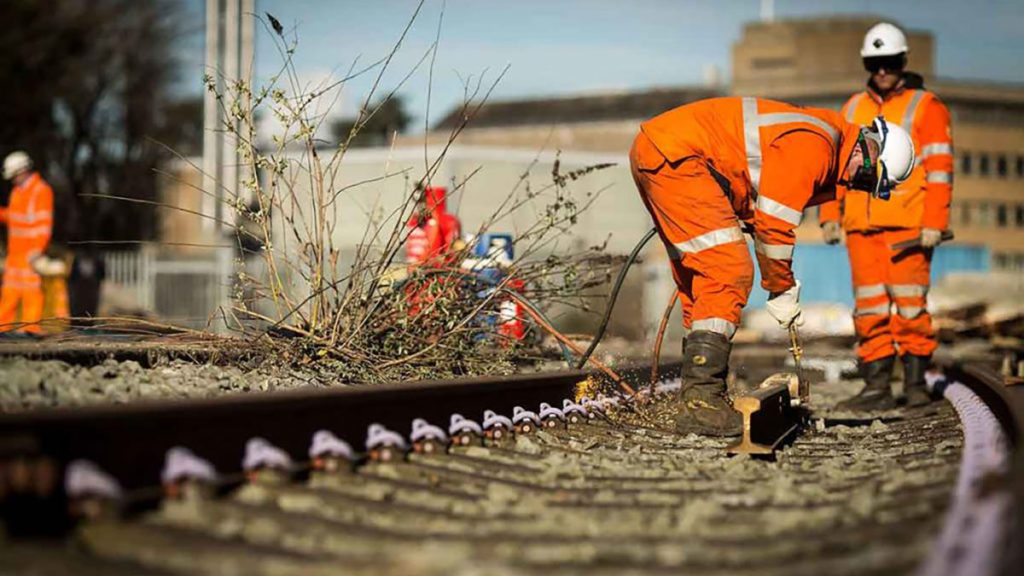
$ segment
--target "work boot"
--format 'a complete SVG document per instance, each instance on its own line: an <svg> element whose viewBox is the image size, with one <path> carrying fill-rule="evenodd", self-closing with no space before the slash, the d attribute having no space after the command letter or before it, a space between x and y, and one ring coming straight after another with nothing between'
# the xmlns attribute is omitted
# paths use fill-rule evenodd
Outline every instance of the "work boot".
<svg viewBox="0 0 1024 576"><path fill-rule="evenodd" d="M930 357L906 354L900 357L904 371L904 384L905 406L910 407L918 407L926 405L932 401L926 387L924 375L930 361Z"/></svg>
<svg viewBox="0 0 1024 576"><path fill-rule="evenodd" d="M891 409L896 406L896 402L891 392L890 385L890 380L895 361L895 356L890 356L875 361L862 363L861 369L866 386L855 396L837 404L835 409L843 411L878 411Z"/></svg>
<svg viewBox="0 0 1024 576"><path fill-rule="evenodd" d="M731 345L725 335L703 330L690 332L684 344L683 365L683 383L680 394L680 406L676 418L676 430L681 434L694 433L707 436L736 436L742 434L742 415L734 409L726 391L726 380Z"/></svg>

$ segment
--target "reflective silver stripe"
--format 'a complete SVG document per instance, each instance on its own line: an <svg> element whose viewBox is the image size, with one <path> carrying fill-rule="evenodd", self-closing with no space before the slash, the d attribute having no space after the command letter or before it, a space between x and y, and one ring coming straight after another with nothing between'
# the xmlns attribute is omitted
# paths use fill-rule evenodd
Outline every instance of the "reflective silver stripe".
<svg viewBox="0 0 1024 576"><path fill-rule="evenodd" d="M760 127L789 123L809 123L825 131L833 141L838 137L838 131L826 122L814 116L801 113L789 112L758 114L757 99L752 97L743 97L742 102L742 110L744 126L745 149L751 181L755 194L759 192L760 182L760 176L763 160L759 131Z"/></svg>
<svg viewBox="0 0 1024 576"><path fill-rule="evenodd" d="M941 183L952 184L953 178L952 172L931 171L926 174L926 182L933 183Z"/></svg>
<svg viewBox="0 0 1024 576"><path fill-rule="evenodd" d="M717 229L686 241L673 244L679 251L685 253L697 253L710 248L721 245L744 240L742 231L737 227L731 227L729 228Z"/></svg>
<svg viewBox="0 0 1024 576"><path fill-rule="evenodd" d="M705 330L725 335L728 338L732 338L736 331L737 327L734 323L722 318L706 318L692 321L692 330Z"/></svg>
<svg viewBox="0 0 1024 576"><path fill-rule="evenodd" d="M33 224L37 222L52 218L52 212L48 211L38 211L36 212L30 212L23 216L19 213L9 214L8 218L10 222L16 223Z"/></svg>
<svg viewBox="0 0 1024 576"><path fill-rule="evenodd" d="M851 123L854 122L854 117L856 109L865 93L861 92L852 97L848 104L846 114L846 120Z"/></svg>
<svg viewBox="0 0 1024 576"><path fill-rule="evenodd" d="M49 235L51 231L51 227L48 225L42 225L34 227L13 227L9 229L9 237L26 238Z"/></svg>
<svg viewBox="0 0 1024 576"><path fill-rule="evenodd" d="M953 155L953 148L951 143L934 143L922 147L919 157L922 161L925 158L935 155Z"/></svg>
<svg viewBox="0 0 1024 576"><path fill-rule="evenodd" d="M905 284L887 285L889 293L894 297L924 297L928 293L929 285Z"/></svg>
<svg viewBox="0 0 1024 576"><path fill-rule="evenodd" d="M909 132L911 131L912 123L918 106L925 92L921 90L916 90L909 103L905 112L901 125L903 128Z"/></svg>
<svg viewBox="0 0 1024 576"><path fill-rule="evenodd" d="M856 308L854 314L855 317L870 315L888 315L890 311L890 306L889 301L885 303L869 307L859 308L861 307Z"/></svg>
<svg viewBox="0 0 1024 576"><path fill-rule="evenodd" d="M742 99L742 110L745 140L745 148L747 159L748 169L755 194L759 192L760 177L762 158L759 127L757 120L758 115L756 98L748 97Z"/></svg>
<svg viewBox="0 0 1024 576"><path fill-rule="evenodd" d="M897 310L899 315L904 318L909 319L915 318L921 314L924 310L924 308L920 306L903 306L897 305Z"/></svg>
<svg viewBox="0 0 1024 576"><path fill-rule="evenodd" d="M854 294L856 299L869 298L879 296L887 293L885 284L874 284L872 285L856 286L854 289Z"/></svg>
<svg viewBox="0 0 1024 576"><path fill-rule="evenodd" d="M799 226L802 220L802 212L789 207L763 195L757 197L756 206L756 210L775 217L787 222L795 226Z"/></svg>
<svg viewBox="0 0 1024 576"><path fill-rule="evenodd" d="M755 250L770 259L781 260L792 260L795 247L793 245L773 244L767 244L758 239L755 239Z"/></svg>

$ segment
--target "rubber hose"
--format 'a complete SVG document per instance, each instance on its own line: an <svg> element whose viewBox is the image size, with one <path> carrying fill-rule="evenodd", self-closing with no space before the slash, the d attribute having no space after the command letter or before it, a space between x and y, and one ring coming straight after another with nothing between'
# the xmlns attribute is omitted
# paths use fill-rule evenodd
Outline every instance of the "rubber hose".
<svg viewBox="0 0 1024 576"><path fill-rule="evenodd" d="M629 268L634 263L642 249L656 233L656 228L652 228L640 239L627 259L619 274L615 284L610 295L608 304L601 324L592 342L584 354L578 361L576 369L582 369L586 364L588 360L593 353L603 337L608 325L613 309Z"/></svg>

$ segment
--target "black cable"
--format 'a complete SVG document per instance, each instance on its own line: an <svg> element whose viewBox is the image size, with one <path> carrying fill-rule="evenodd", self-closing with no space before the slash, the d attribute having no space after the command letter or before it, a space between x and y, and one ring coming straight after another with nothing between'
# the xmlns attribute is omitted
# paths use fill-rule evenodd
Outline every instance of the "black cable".
<svg viewBox="0 0 1024 576"><path fill-rule="evenodd" d="M627 272L636 259L643 248L656 233L656 228L651 228L641 239L635 246L625 263L620 272L610 295L608 304L601 324L594 338L589 347L578 361L576 369L582 369L586 364L600 342L604 335L620 290L624 282Z"/></svg>

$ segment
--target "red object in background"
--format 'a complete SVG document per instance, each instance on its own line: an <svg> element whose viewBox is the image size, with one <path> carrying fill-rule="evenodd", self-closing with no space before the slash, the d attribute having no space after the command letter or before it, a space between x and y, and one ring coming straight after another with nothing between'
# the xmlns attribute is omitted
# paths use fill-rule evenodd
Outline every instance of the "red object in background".
<svg viewBox="0 0 1024 576"><path fill-rule="evenodd" d="M508 338L516 340L522 340L525 336L524 312L521 305L518 301L511 298L503 298L499 304L498 326L499 334ZM506 285L506 289L520 293L522 293L525 287L525 283L521 279L513 278Z"/></svg>
<svg viewBox="0 0 1024 576"><path fill-rule="evenodd" d="M427 214L414 214L408 223L409 231L406 243L406 262L411 266L422 265L449 251L454 243L461 236L461 226L457 217L447 212L446 207L447 188L442 187L427 187L424 191Z"/></svg>

